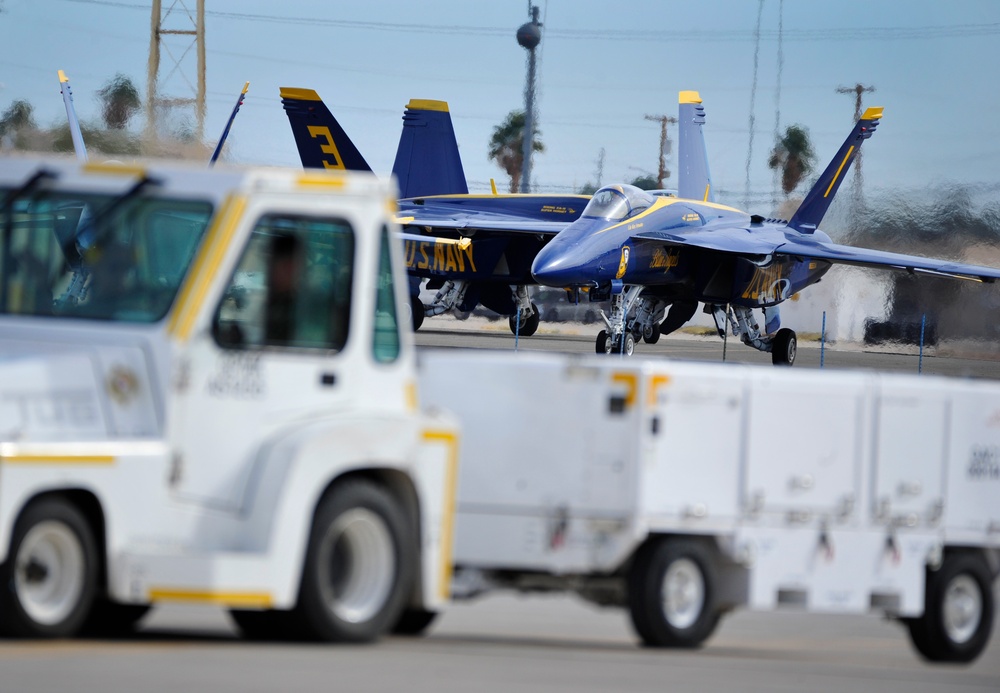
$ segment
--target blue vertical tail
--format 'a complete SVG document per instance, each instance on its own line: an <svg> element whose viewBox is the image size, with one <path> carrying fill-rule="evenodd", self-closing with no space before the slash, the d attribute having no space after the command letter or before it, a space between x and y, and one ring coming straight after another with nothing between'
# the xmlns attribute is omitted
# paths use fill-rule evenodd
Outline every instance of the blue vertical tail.
<svg viewBox="0 0 1000 693"><path fill-rule="evenodd" d="M412 99L407 105L403 117L403 127L393 168L402 198L444 194L468 194L468 188L447 103L442 101Z"/></svg>
<svg viewBox="0 0 1000 693"><path fill-rule="evenodd" d="M810 190L787 225L803 233L813 233L825 215L851 164L857 156L863 141L873 134L882 116L883 108L879 107L868 108L856 124L836 155Z"/></svg>
<svg viewBox="0 0 1000 693"><path fill-rule="evenodd" d="M280 87L280 94L295 140L303 166L307 168L320 168L371 172L371 168L316 92L310 89Z"/></svg>
<svg viewBox="0 0 1000 693"><path fill-rule="evenodd" d="M705 120L705 111L699 93L695 91L680 91L679 96L678 194L680 198L714 202L715 198L710 176L703 127Z"/></svg>

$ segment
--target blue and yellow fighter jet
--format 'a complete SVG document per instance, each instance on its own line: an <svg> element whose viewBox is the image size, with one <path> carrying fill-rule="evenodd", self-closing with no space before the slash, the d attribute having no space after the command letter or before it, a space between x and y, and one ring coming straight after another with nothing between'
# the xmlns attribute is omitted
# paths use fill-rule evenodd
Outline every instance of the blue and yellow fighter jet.
<svg viewBox="0 0 1000 693"><path fill-rule="evenodd" d="M400 189L398 220L403 227L414 327L418 330L424 318L451 310L470 311L479 304L508 317L511 331L529 337L539 326L539 312L530 299L528 286L535 283L530 270L536 254L551 238L578 218L591 196L496 194L476 195L469 193L447 102L415 99L407 104L393 170ZM304 167L372 171L367 162L314 90L282 87L280 94ZM418 296L422 279L428 279L427 288L438 290L431 304L424 306Z"/></svg>
<svg viewBox="0 0 1000 693"><path fill-rule="evenodd" d="M720 338L728 327L747 345L772 354L772 363L792 365L796 352L796 334L780 325L779 304L804 288L818 282L834 263L898 270L986 282L1000 278L998 269L836 244L818 228L863 141L872 136L882 116L882 108L868 108L790 220L770 219L714 203L703 134L704 112L698 92L682 91L679 96L679 186L677 198L657 197L629 185L609 185L597 191L579 219L570 224L536 254L531 271L537 283L554 287L591 287L591 294L611 293L611 313L596 340L596 352L632 354L637 337L651 343L689 321L701 302L714 317ZM754 315L755 309L763 309L763 330Z"/></svg>

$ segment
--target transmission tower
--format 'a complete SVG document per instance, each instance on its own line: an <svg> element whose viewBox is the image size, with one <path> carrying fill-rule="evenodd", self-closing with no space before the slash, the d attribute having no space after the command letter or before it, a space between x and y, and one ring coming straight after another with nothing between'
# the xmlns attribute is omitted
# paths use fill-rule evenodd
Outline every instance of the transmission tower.
<svg viewBox="0 0 1000 693"><path fill-rule="evenodd" d="M855 103L854 122L856 123L861 119L862 111L862 94L876 91L875 87L857 83L852 87L839 87L835 90L838 93L855 95ZM853 182L853 194L856 203L861 203L863 199L862 174L862 166L861 149L859 148L855 157L855 170Z"/></svg>
<svg viewBox="0 0 1000 693"><path fill-rule="evenodd" d="M192 108L194 113L195 134L199 142L203 139L206 108L205 45L204 0L167 0L168 6L164 12L162 0L152 0L150 48L147 71L146 119L148 135L155 138L159 132L158 116L163 111L176 108ZM190 64L192 48L196 50L197 76L195 85L184 71L182 63ZM161 70L161 51L172 62L169 71ZM193 13L188 6L193 2L197 4Z"/></svg>
<svg viewBox="0 0 1000 693"><path fill-rule="evenodd" d="M658 174L657 182L658 188L663 188L665 180L670 177L670 173L666 166L666 155L671 152L670 142L667 132L667 127L668 123L677 124L677 118L666 115L653 115L645 114L644 119L650 121L659 122L661 126Z"/></svg>

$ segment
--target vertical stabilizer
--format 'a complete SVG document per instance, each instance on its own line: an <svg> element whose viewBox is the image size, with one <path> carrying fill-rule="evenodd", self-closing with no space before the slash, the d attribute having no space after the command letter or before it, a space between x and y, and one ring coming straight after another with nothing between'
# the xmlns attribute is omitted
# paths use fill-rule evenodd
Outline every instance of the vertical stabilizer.
<svg viewBox="0 0 1000 693"><path fill-rule="evenodd" d="M447 103L442 101L412 99L407 105L403 117L403 127L393 168L402 198L442 194L468 194L468 188Z"/></svg>
<svg viewBox="0 0 1000 693"><path fill-rule="evenodd" d="M882 116L883 108L875 107L866 110L854 127L836 155L810 190L787 225L803 233L811 233L815 231L828 209L846 174L857 155L864 140L871 137Z"/></svg>
<svg viewBox="0 0 1000 693"><path fill-rule="evenodd" d="M72 93L68 78L62 70L58 70L58 75L62 95L67 114L71 136L77 158L80 162L86 162L88 157L80 126L73 103Z"/></svg>
<svg viewBox="0 0 1000 693"><path fill-rule="evenodd" d="M715 198L710 176L703 128L705 121L705 111L699 93L695 91L680 91L679 96L678 194L680 198L714 202Z"/></svg>
<svg viewBox="0 0 1000 693"><path fill-rule="evenodd" d="M320 168L371 172L371 168L316 92L310 89L280 87L280 94L295 140L303 166L307 168Z"/></svg>

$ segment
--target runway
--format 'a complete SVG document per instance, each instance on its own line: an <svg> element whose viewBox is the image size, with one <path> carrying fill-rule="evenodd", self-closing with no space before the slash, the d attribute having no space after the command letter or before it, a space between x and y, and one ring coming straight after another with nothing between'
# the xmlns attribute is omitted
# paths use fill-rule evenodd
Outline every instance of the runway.
<svg viewBox="0 0 1000 693"><path fill-rule="evenodd" d="M72 690L76 693L104 693L115 690L173 693L179 690L227 692L403 691L442 693L532 691L590 693L614 691L786 691L910 693L953 691L995 693L1000 687L1000 619L987 651L971 666L927 665L918 658L902 626L875 616L812 615L794 611L769 613L737 612L725 618L703 649L692 651L642 649L623 610L601 609L569 596L520 596L501 594L450 605L423 638L392 637L370 646L243 642L224 610L205 607L165 607L156 609L142 622L140 634L128 640L0 641L0 689L5 693ZM941 346L925 354L921 365L915 349L867 349L845 344L822 349L824 369L863 368L908 372L967 377L1000 378L1000 362L993 357L956 356ZM432 319L416 334L417 349L458 347L514 350L515 342L504 323ZM638 346L636 358L673 358L723 361L723 343L715 337L682 336ZM518 350L593 354L596 326L564 326L516 341ZM730 341L725 348L726 362L770 364L769 356ZM817 343L803 343L795 368L820 368L821 351Z"/></svg>
<svg viewBox="0 0 1000 693"><path fill-rule="evenodd" d="M967 343L944 343L926 348L921 356L918 346L901 344L869 346L856 343L822 344L817 340L799 339L795 368L819 368L832 369L861 368L904 373L1000 379L1000 354L994 345ZM543 323L534 336L514 339L505 320L491 321L476 316L460 321L448 315L427 319L415 336L419 348L476 348L514 351L552 351L566 353L595 354L596 335L601 328L599 324L585 325L577 323ZM734 338L724 341L717 336L675 333L651 345L638 341L633 358L671 358L717 362L771 365L771 356L744 345ZM607 358L623 358L620 354Z"/></svg>

